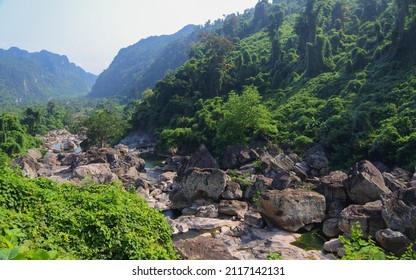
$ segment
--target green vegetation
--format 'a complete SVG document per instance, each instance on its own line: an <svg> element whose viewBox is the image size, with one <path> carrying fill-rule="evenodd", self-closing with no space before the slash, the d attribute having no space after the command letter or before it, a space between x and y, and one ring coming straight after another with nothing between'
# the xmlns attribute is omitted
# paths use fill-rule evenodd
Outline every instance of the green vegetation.
<svg viewBox="0 0 416 280"><path fill-rule="evenodd" d="M305 0L301 1L259 1L255 8L238 15L230 15L212 24L210 33L201 33L199 42L190 48L188 61L175 72L169 74L157 83L151 94L136 104L131 123L133 128L161 133L161 146L195 147L202 142L219 155L228 144L247 143L255 137L289 147L301 154L314 143L319 143L326 149L334 168L347 168L354 162L363 158L382 161L390 165L397 165L413 170L416 163L415 158L410 156L416 151L415 67L416 61L414 41L416 37L415 1L376 0L372 1L344 0ZM244 103L241 94L249 89L260 93L260 99L251 101L263 107L253 115L267 121L250 125L252 114L238 116L237 111L231 112L236 99ZM251 131L250 136L245 133L246 129Z"/></svg>
<svg viewBox="0 0 416 280"><path fill-rule="evenodd" d="M172 246L170 226L166 223L162 214L156 210L150 208L144 200L121 189L120 185L86 185L78 186L70 184L60 185L46 179L38 179L32 180L22 177L18 171L2 166L0 170L0 237L0 258L7 259L117 259L121 260L130 259L173 259L178 258Z"/></svg>
<svg viewBox="0 0 416 280"><path fill-rule="evenodd" d="M283 258L281 254L279 253L271 253L267 256L267 260L283 260Z"/></svg>

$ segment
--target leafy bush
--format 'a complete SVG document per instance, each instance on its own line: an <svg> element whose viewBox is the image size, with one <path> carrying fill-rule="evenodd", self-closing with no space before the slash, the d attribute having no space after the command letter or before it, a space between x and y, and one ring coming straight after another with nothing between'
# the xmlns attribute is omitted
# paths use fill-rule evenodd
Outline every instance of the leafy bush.
<svg viewBox="0 0 416 280"><path fill-rule="evenodd" d="M44 250L30 253L37 254L43 254L54 251L64 258L89 259L176 259L177 257L172 245L171 236L171 229L160 212L149 207L144 200L123 190L120 185L88 185L78 186L71 184L64 184L60 185L46 179L39 179L31 180L20 176L18 172L7 168L0 168L0 236L10 235L10 230L18 229L22 232L9 243L0 247L8 251L2 251L9 258L13 257L19 249L14 249L19 243L33 250Z"/></svg>

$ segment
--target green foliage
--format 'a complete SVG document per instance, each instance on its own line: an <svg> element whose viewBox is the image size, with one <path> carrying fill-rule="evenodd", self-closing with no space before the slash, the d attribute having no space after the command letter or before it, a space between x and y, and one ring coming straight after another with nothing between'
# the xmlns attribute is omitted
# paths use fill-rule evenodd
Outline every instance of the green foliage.
<svg viewBox="0 0 416 280"><path fill-rule="evenodd" d="M271 253L267 256L267 260L283 260L283 258L281 254L276 252L277 253Z"/></svg>
<svg viewBox="0 0 416 280"><path fill-rule="evenodd" d="M1 257L9 259L52 259L56 258L71 259L171 259L177 258L171 242L171 229L160 212L149 207L144 200L123 190L120 185L87 185L77 186L70 184L60 185L46 179L39 179L31 180L23 177L17 172L5 167L0 169L0 236L3 236L0 243Z"/></svg>
<svg viewBox="0 0 416 280"><path fill-rule="evenodd" d="M386 260L387 258L386 254L381 248L377 246L374 240L370 239L366 240L362 238L363 234L360 226L357 222L357 224L352 226L351 230L351 234L349 238L341 236L340 239L345 249L345 256L341 259L346 260Z"/></svg>

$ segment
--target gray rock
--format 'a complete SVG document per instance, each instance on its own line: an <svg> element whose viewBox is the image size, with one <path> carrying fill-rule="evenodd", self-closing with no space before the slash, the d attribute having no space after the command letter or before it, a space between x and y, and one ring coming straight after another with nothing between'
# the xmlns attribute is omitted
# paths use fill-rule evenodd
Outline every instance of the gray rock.
<svg viewBox="0 0 416 280"><path fill-rule="evenodd" d="M302 182L300 178L296 176L293 172L283 171L279 171L273 181L271 187L273 189L281 190L289 188L295 188L301 184Z"/></svg>
<svg viewBox="0 0 416 280"><path fill-rule="evenodd" d="M342 232L339 228L339 219L337 218L333 218L326 220L323 224L323 232L326 236L331 238L336 237L343 233Z"/></svg>
<svg viewBox="0 0 416 280"><path fill-rule="evenodd" d="M376 201L374 202L370 202L364 205L351 205L343 210L340 217L339 226L340 230L347 234L351 234L351 227L357 223L359 223L363 232L364 237L374 236L378 230L386 228L386 225L381 215L381 208L382 206L381 201Z"/></svg>
<svg viewBox="0 0 416 280"><path fill-rule="evenodd" d="M402 233L412 240L416 239L416 188L411 188L404 190L399 190L393 193L386 194L381 196L382 206L381 212L384 220L388 228Z"/></svg>
<svg viewBox="0 0 416 280"><path fill-rule="evenodd" d="M348 196L354 203L362 205L368 202L379 200L381 194L384 194L392 192L385 186L383 175L380 172L371 162L367 161L360 161L355 167L352 172L349 176L345 181Z"/></svg>
<svg viewBox="0 0 416 280"><path fill-rule="evenodd" d="M175 209L182 209L190 206L195 201L199 199L211 200L215 202L219 200L227 185L228 177L222 170L216 169L205 169L193 168L195 169L188 170L180 180L174 183L174 188L170 196L170 200L172 201L172 207Z"/></svg>
<svg viewBox="0 0 416 280"><path fill-rule="evenodd" d="M403 233L389 229L384 229L376 232L376 239L384 249L395 254L399 256L403 254L408 248L411 244L411 242Z"/></svg>
<svg viewBox="0 0 416 280"><path fill-rule="evenodd" d="M273 182L273 179L267 178L265 176L261 175L259 176L257 176L256 179L255 183L251 186L247 188L244 194L244 198L248 200L250 200L254 198L258 193L262 193L266 191L268 189L270 189Z"/></svg>
<svg viewBox="0 0 416 280"><path fill-rule="evenodd" d="M195 215L196 217L211 218L218 218L219 214L218 204L212 204L205 206L201 206L197 207Z"/></svg>
<svg viewBox="0 0 416 280"><path fill-rule="evenodd" d="M260 157L259 156L254 150L253 150L246 147L242 145L230 145L232 146L228 146L222 158L222 168L227 169L235 168L253 161Z"/></svg>
<svg viewBox="0 0 416 280"><path fill-rule="evenodd" d="M20 167L22 170L25 176L31 178L37 178L38 176L38 172L41 166L40 165L35 159L28 155L27 155L20 157L14 161L14 164Z"/></svg>
<svg viewBox="0 0 416 280"><path fill-rule="evenodd" d="M114 174L111 171L108 165L109 164L89 164L91 165L77 167L73 172L73 176L81 180L85 179L85 178L89 177L99 183L109 183L114 182L118 180L118 177Z"/></svg>
<svg viewBox="0 0 416 280"><path fill-rule="evenodd" d="M328 205L334 201L338 201L342 203L347 203L347 195L346 190L344 186L344 182L348 176L346 173L339 171L334 171L328 175L320 178L320 182L316 190L318 192L325 196L327 204Z"/></svg>
<svg viewBox="0 0 416 280"><path fill-rule="evenodd" d="M390 173L385 172L383 173L382 173L384 180L385 184L392 192L396 191L400 189L405 189L408 187L398 179L392 174Z"/></svg>
<svg viewBox="0 0 416 280"><path fill-rule="evenodd" d="M227 184L226 188L222 196L224 199L233 200L238 200L242 198L243 196L243 192L241 189L239 184L235 182L231 181L230 180Z"/></svg>
<svg viewBox="0 0 416 280"><path fill-rule="evenodd" d="M244 218L245 213L248 211L248 205L247 203L243 201L233 200L221 200L219 206L218 210L220 214L226 215L229 216L236 216L241 219Z"/></svg>
<svg viewBox="0 0 416 280"><path fill-rule="evenodd" d="M218 169L219 165L215 159L208 150L205 145L201 145L195 153L191 155L188 162L186 164L185 171L191 169L197 168L204 169Z"/></svg>
<svg viewBox="0 0 416 280"><path fill-rule="evenodd" d="M268 191L261 196L259 203L259 211L266 217L268 221L285 229L294 232L309 224L322 222L325 216L325 197L318 193L311 191L287 189L282 191L276 190Z"/></svg>
<svg viewBox="0 0 416 280"><path fill-rule="evenodd" d="M250 210L244 214L244 221L246 224L256 228L262 228L265 226L265 222L260 213Z"/></svg>
<svg viewBox="0 0 416 280"><path fill-rule="evenodd" d="M343 246L339 238L334 238L336 239L331 239L331 240L324 243L324 245L323 249L327 252L334 253L334 254L338 254L338 252Z"/></svg>

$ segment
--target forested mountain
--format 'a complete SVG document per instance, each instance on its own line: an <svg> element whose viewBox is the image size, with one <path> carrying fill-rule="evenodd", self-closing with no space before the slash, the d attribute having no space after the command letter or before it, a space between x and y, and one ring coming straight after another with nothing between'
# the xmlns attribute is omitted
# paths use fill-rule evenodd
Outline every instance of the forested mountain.
<svg viewBox="0 0 416 280"><path fill-rule="evenodd" d="M414 155L416 151L416 26L416 1L402 0L276 0L272 2L261 0L253 10L248 10L243 14L226 16L213 32L200 34L200 42L192 46L187 62L174 73L170 73L163 79L138 103L132 123L135 128L159 132L163 145L188 148L204 143L219 153L228 144L247 144L254 139L273 142L301 153L313 144L318 143L324 147L335 166L348 166L355 160L363 158L382 161L388 164L406 166L413 169L416 164ZM265 111L270 118L267 126L263 121L256 122L253 116ZM239 108L257 109L244 115ZM250 107L243 103L255 102Z"/></svg>
<svg viewBox="0 0 416 280"><path fill-rule="evenodd" d="M172 35L154 36L141 40L135 44L126 48L122 49L114 59L112 63L98 78L91 92L90 96L95 98L114 97L125 97L129 98L136 97L140 97L141 93L146 89L154 86L156 82L164 77L167 71L176 69L186 61L187 57L186 52L189 47L197 38L196 34L197 26L189 25Z"/></svg>
<svg viewBox="0 0 416 280"><path fill-rule="evenodd" d="M13 104L26 104L43 101L51 98L72 97L86 95L90 90L97 76L86 72L82 69L69 61L67 57L52 53L44 50L40 52L32 53L14 47L7 50L0 49L0 104L3 106Z"/></svg>

